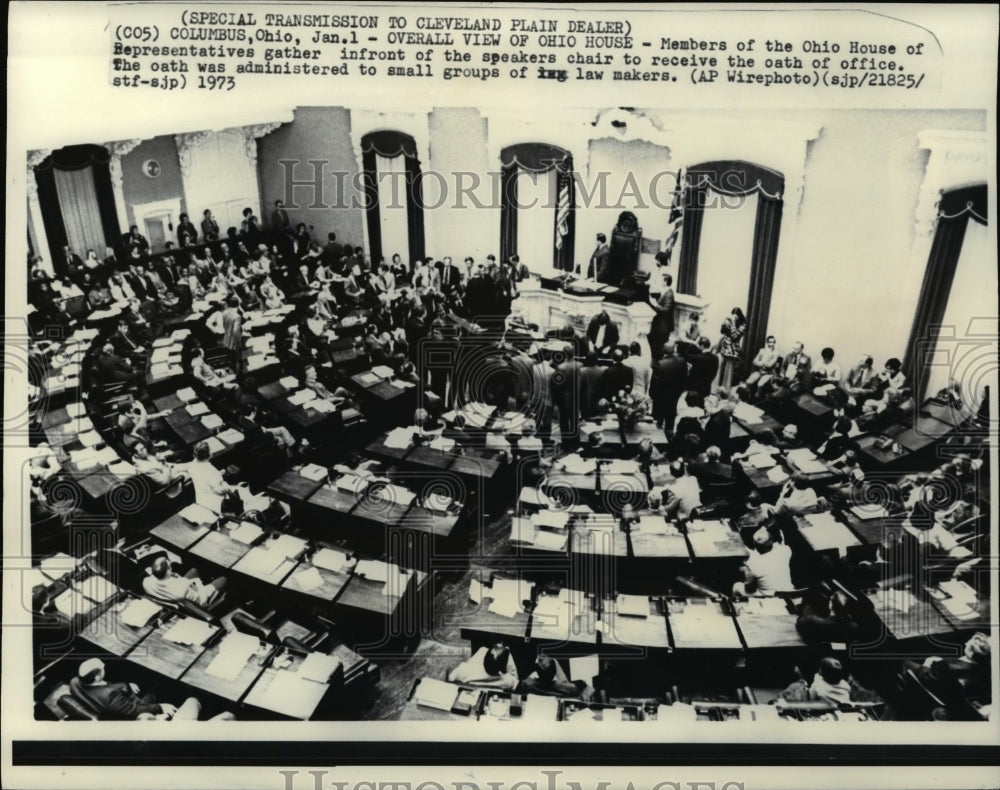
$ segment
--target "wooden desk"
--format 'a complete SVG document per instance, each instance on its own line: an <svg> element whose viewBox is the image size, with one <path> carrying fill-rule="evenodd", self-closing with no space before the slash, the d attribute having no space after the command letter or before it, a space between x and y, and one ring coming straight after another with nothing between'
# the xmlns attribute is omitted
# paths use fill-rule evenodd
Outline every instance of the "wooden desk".
<svg viewBox="0 0 1000 790"><path fill-rule="evenodd" d="M991 604L989 598L980 594L972 606L972 611L976 611L976 616L963 619L952 614L945 605L943 600L936 597L933 591L929 590L928 593L932 606L951 627L958 631L973 630L988 630L992 627L991 612Z"/></svg>
<svg viewBox="0 0 1000 790"><path fill-rule="evenodd" d="M844 524L836 520L831 512L812 514L811 518L819 522L818 525L811 524L806 515L795 515L794 519L798 527L798 532L812 550L818 552L834 550L840 552L850 547L862 545L860 539Z"/></svg>
<svg viewBox="0 0 1000 790"><path fill-rule="evenodd" d="M272 666L265 668L244 698L244 704L251 706L292 719L308 720L313 716L330 689L330 685L304 678L297 673L305 657L284 648L272 660ZM287 655L292 660L286 667L278 669L273 665L283 661Z"/></svg>
<svg viewBox="0 0 1000 790"><path fill-rule="evenodd" d="M712 559L743 560L749 557L749 550L737 531L730 528L722 522L703 522L707 525L704 530L700 531L696 529L696 522L689 522L688 527L688 539L691 546L692 556L695 560L702 559Z"/></svg>
<svg viewBox="0 0 1000 790"><path fill-rule="evenodd" d="M668 612L667 616L674 647L678 649L719 649L742 650L743 644L733 619L723 609L722 605L718 602L703 598L693 598L685 600L668 600Z"/></svg>
<svg viewBox="0 0 1000 790"><path fill-rule="evenodd" d="M917 412L922 416L927 416L946 424L954 428L959 428L968 417L960 408L956 408L944 403L940 403L935 401L926 401Z"/></svg>
<svg viewBox="0 0 1000 790"><path fill-rule="evenodd" d="M91 472L87 475L77 479L78 483L85 492L94 499L99 499L118 486L122 482L114 475L108 471L107 467L102 466Z"/></svg>
<svg viewBox="0 0 1000 790"><path fill-rule="evenodd" d="M601 637L602 648L607 646L638 647L667 650L671 647L665 615L660 611L658 598L647 598L648 608L648 615L644 617L618 614L617 600L610 599L603 601L601 619L602 624Z"/></svg>
<svg viewBox="0 0 1000 790"><path fill-rule="evenodd" d="M316 566L312 562L311 558L304 558L295 570L280 584L281 588L307 596L311 599L329 604L336 601L351 578L350 572L333 571ZM323 581L319 587L308 588L303 585L298 575L310 569L314 568Z"/></svg>
<svg viewBox="0 0 1000 790"><path fill-rule="evenodd" d="M439 537L449 537L459 521L458 515L453 513L442 514L428 510L421 506L414 504L398 523L399 528L430 534Z"/></svg>
<svg viewBox="0 0 1000 790"><path fill-rule="evenodd" d="M163 635L172 628L181 616L168 619L150 632L141 645L141 649L134 650L129 656L130 661L174 680L179 679L206 650L205 645L181 645L165 639ZM216 626L209 626L214 637L220 629Z"/></svg>
<svg viewBox="0 0 1000 790"><path fill-rule="evenodd" d="M792 647L801 647L806 644L800 637L796 628L798 617L789 607L788 602L781 598L761 597L733 603L736 614L736 623L745 645L749 649L762 649Z"/></svg>
<svg viewBox="0 0 1000 790"><path fill-rule="evenodd" d="M597 614L593 611L591 598L581 597L579 607L566 604L562 605L560 614L552 616L539 614L537 608L532 617L530 636L532 641L547 642L565 646L582 645L592 653L598 642ZM549 645L548 649L555 645Z"/></svg>
<svg viewBox="0 0 1000 790"><path fill-rule="evenodd" d="M391 616L396 613L402 600L421 589L427 578L427 574L420 571L411 571L411 576L416 574L416 579L411 579L406 588L401 595L392 594L384 595L385 583L355 575L351 576L350 581L346 584L334 606L335 611L342 609L351 609L363 614L373 614L381 616Z"/></svg>
<svg viewBox="0 0 1000 790"><path fill-rule="evenodd" d="M383 435L368 445L366 449L366 453L372 456L382 459L386 459L395 462L404 460L415 448L412 444L402 448L392 447L385 444L386 434Z"/></svg>
<svg viewBox="0 0 1000 790"><path fill-rule="evenodd" d="M644 531L639 524L633 524L629 533L629 538L632 554L636 558L648 559L653 558L664 558L688 560L691 556L687 542L683 534L674 527L670 534L650 534Z"/></svg>
<svg viewBox="0 0 1000 790"><path fill-rule="evenodd" d="M231 568L250 551L251 546L232 538L227 527L221 526L216 529L209 530L202 539L189 548L190 553L207 560L225 569Z"/></svg>
<svg viewBox="0 0 1000 790"><path fill-rule="evenodd" d="M204 524L194 525L189 522L178 514L173 514L151 530L150 535L180 550L187 550L210 531L210 527Z"/></svg>
<svg viewBox="0 0 1000 790"><path fill-rule="evenodd" d="M348 515L358 503L358 498L353 492L343 491L334 484L324 484L310 496L307 501L309 505L329 511L342 516Z"/></svg>
<svg viewBox="0 0 1000 790"><path fill-rule="evenodd" d="M936 442L955 430L951 424L929 417L917 416L915 425L906 429L896 437L895 441L904 448L912 452L917 452Z"/></svg>
<svg viewBox="0 0 1000 790"><path fill-rule="evenodd" d="M298 559L285 558L268 573L253 566L258 557L267 557L273 552L267 546L267 542L261 545L254 546L232 565L232 570L259 580L271 585L278 586L293 573L299 564ZM272 534L272 538L277 536Z"/></svg>
<svg viewBox="0 0 1000 790"><path fill-rule="evenodd" d="M80 636L91 644L115 656L125 656L151 633L156 626L151 622L139 629L123 623L120 618L121 613L136 596L127 596L113 604L92 620L79 632Z"/></svg>
<svg viewBox="0 0 1000 790"><path fill-rule="evenodd" d="M199 690L213 694L234 703L239 702L251 686L265 670L266 661L280 648L259 642L261 651L251 656L237 676L231 679L208 673L208 669L220 653L222 641L206 649L198 659L190 666L181 679L185 684Z"/></svg>
<svg viewBox="0 0 1000 790"><path fill-rule="evenodd" d="M448 620L441 625L448 627L458 627L462 638L470 641L474 650L483 645L490 645L502 641L526 641L528 637L528 629L531 617L522 611L517 613L511 618L489 610L489 601L484 600L480 605L468 601L461 612L448 614Z"/></svg>
<svg viewBox="0 0 1000 790"><path fill-rule="evenodd" d="M501 466L501 462L492 457L486 457L492 451L468 451L467 454L455 456L448 471L464 476L480 480L487 483L493 479Z"/></svg>
<svg viewBox="0 0 1000 790"><path fill-rule="evenodd" d="M286 500L293 504L298 504L307 500L323 486L323 481L315 481L301 475L297 469L291 469L272 482L267 489L269 493L277 498Z"/></svg>
<svg viewBox="0 0 1000 790"><path fill-rule="evenodd" d="M410 509L411 504L402 504L390 499L376 498L365 496L360 499L351 513L351 518L364 520L388 527L396 527Z"/></svg>
<svg viewBox="0 0 1000 790"><path fill-rule="evenodd" d="M931 603L908 594L901 600L899 590L878 590L864 594L871 603L875 614L892 637L898 640L913 638L925 638L929 636L954 634L954 629ZM914 604L904 611L896 606L893 602L906 599Z"/></svg>

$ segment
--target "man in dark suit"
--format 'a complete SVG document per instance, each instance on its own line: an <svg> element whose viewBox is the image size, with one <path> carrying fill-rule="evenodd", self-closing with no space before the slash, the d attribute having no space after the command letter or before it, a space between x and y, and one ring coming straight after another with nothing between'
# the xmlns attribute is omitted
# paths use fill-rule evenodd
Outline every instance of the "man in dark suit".
<svg viewBox="0 0 1000 790"><path fill-rule="evenodd" d="M62 256L56 256L56 273L61 277L76 277L84 270L83 260L73 251L69 245L63 246Z"/></svg>
<svg viewBox="0 0 1000 790"><path fill-rule="evenodd" d="M811 375L811 358L804 351L804 345L800 340L793 344L792 350L783 361L780 369L765 386L761 388L763 396L774 401L785 401L810 389Z"/></svg>
<svg viewBox="0 0 1000 790"><path fill-rule="evenodd" d="M616 347L612 351L612 364L602 374L599 384L600 397L610 400L623 390L628 392L633 384L634 373L632 368L624 364L625 354L621 348Z"/></svg>
<svg viewBox="0 0 1000 790"><path fill-rule="evenodd" d="M197 229L186 213L182 213L179 218L179 222L177 228L178 242L180 247L186 247L196 243L198 236Z"/></svg>
<svg viewBox="0 0 1000 790"><path fill-rule="evenodd" d="M107 683L105 665L100 659L91 658L82 662L78 670L79 684L71 684L71 693L85 704L99 710L102 719L113 720L134 720L141 714L166 714L171 716L176 713L176 706L164 703L157 703L154 695L150 693L140 696L138 686L130 683Z"/></svg>
<svg viewBox="0 0 1000 790"><path fill-rule="evenodd" d="M329 232L327 244L323 247L321 259L323 263L330 266L335 272L340 273L340 261L343 253L343 249L341 245L337 243L335 232Z"/></svg>
<svg viewBox="0 0 1000 790"><path fill-rule="evenodd" d="M664 345L662 357L651 365L650 392L653 409L653 416L657 426L669 431L673 430L678 400L687 387L687 363L676 354L675 343L669 342Z"/></svg>
<svg viewBox="0 0 1000 790"><path fill-rule="evenodd" d="M205 242L218 240L220 231L219 226L214 218L210 209L205 209L203 213L203 219L201 223L202 233Z"/></svg>
<svg viewBox="0 0 1000 790"><path fill-rule="evenodd" d="M601 397L601 391L600 384L605 371L599 366L596 353L591 352L586 355L583 365L580 369L580 415L584 420L589 419L595 415L597 403Z"/></svg>
<svg viewBox="0 0 1000 790"><path fill-rule="evenodd" d="M291 224L289 216L284 207L283 201L279 199L274 202L274 209L271 216L271 230L276 234L288 235L291 230Z"/></svg>
<svg viewBox="0 0 1000 790"><path fill-rule="evenodd" d="M127 319L123 317L119 318L117 331L111 335L110 342L114 347L115 351L122 357L130 358L136 355L141 355L145 352L145 348L138 338L134 335L130 325Z"/></svg>
<svg viewBox="0 0 1000 790"><path fill-rule="evenodd" d="M732 406L731 402L720 403L717 396L711 395L705 399L704 408L708 416L704 426L703 438L707 445L718 447L721 451L721 459L728 460L731 454L731 441L730 437L732 420Z"/></svg>
<svg viewBox="0 0 1000 790"><path fill-rule="evenodd" d="M574 356L574 347L570 344L566 344L561 352L552 359L555 368L550 379L550 386L553 404L558 408L561 438L564 444L576 444L578 418L582 400L581 391L581 366Z"/></svg>
<svg viewBox="0 0 1000 790"><path fill-rule="evenodd" d="M587 336L589 349L601 355L607 355L619 342L619 332L617 324L611 320L607 312L603 310L590 321L586 332Z"/></svg>
<svg viewBox="0 0 1000 790"><path fill-rule="evenodd" d="M437 261L434 265L437 270L440 289L443 294L450 294L459 288L461 284L461 273L458 267L453 264L451 257L446 257L441 261Z"/></svg>
<svg viewBox="0 0 1000 790"><path fill-rule="evenodd" d="M705 451L702 458L691 463L688 468L698 480L701 485L724 484L732 482L733 478L733 469L732 465L721 460L721 449L716 446L709 446Z"/></svg>
<svg viewBox="0 0 1000 790"><path fill-rule="evenodd" d="M596 280L603 283L608 282L607 276L608 272L608 265L610 250L606 242L606 236L602 233L598 233L596 237L597 245L590 259L588 266L587 275L588 279Z"/></svg>
<svg viewBox="0 0 1000 790"><path fill-rule="evenodd" d="M710 350L712 344L706 336L700 336L697 342L698 350L688 355L687 360L690 366L689 377L689 387L704 398L710 393L712 384L718 372L720 363L719 357Z"/></svg>
<svg viewBox="0 0 1000 790"><path fill-rule="evenodd" d="M106 343L96 360L96 366L99 378L103 384L131 382L139 376L127 359L115 354L115 346L111 343Z"/></svg>

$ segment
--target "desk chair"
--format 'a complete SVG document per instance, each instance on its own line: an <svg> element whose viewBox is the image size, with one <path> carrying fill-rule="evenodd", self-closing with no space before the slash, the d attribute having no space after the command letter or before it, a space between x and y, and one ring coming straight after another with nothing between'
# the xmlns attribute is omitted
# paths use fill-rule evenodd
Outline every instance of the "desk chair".
<svg viewBox="0 0 1000 790"><path fill-rule="evenodd" d="M100 715L70 694L65 694L58 698L57 703L58 707L65 715L65 720L82 721L96 721L100 720Z"/></svg>

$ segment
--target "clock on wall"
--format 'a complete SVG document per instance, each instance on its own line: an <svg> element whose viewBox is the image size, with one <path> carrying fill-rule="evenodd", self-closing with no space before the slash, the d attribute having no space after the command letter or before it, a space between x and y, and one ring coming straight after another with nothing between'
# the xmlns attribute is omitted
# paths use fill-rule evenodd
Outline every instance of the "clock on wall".
<svg viewBox="0 0 1000 790"><path fill-rule="evenodd" d="M148 159L143 162L142 166L142 170L145 175L150 178L157 178L161 172L161 167L158 161L154 159Z"/></svg>

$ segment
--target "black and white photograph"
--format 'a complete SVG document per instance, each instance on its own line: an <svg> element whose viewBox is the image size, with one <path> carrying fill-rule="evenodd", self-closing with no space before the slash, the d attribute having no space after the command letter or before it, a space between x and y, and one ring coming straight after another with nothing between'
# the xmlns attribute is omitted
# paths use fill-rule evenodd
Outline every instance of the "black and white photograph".
<svg viewBox="0 0 1000 790"><path fill-rule="evenodd" d="M940 5L835 8L615 5L78 4L15 3L11 9L5 341L3 757L20 786L370 788L387 777L372 771L350 786L332 766L413 766L436 787L567 787L558 766L643 765L645 773L597 772L614 786L681 787L679 765L711 787L862 786L990 786L1000 739L992 705L997 683L996 393L998 333L996 217L996 7ZM450 784L427 766L536 766L488 785L483 770ZM820 765L900 765L869 778L823 776ZM770 778L742 772L741 765L799 768Z"/></svg>

